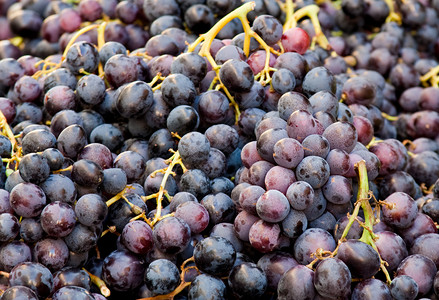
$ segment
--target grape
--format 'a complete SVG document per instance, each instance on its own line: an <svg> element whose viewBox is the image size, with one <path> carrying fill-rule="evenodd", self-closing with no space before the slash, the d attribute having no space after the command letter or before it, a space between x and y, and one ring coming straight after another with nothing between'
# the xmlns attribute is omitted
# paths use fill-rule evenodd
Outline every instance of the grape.
<svg viewBox="0 0 439 300"><path fill-rule="evenodd" d="M290 238L296 238L298 237L307 229L308 225L308 221L307 217L304 212L291 209L289 213L286 217L282 222L282 233L286 236Z"/></svg>
<svg viewBox="0 0 439 300"><path fill-rule="evenodd" d="M408 300L414 300L418 294L418 286L416 282L410 276L406 275L399 275L401 276L396 276L392 281L390 286L390 290L391 294L395 299Z"/></svg>
<svg viewBox="0 0 439 300"><path fill-rule="evenodd" d="M347 266L340 260L336 258L329 258L322 261L316 268L314 276L314 285L318 293L324 297L336 298L339 297L348 297L351 293L350 287L351 283L351 275Z"/></svg>
<svg viewBox="0 0 439 300"><path fill-rule="evenodd" d="M116 107L118 111L122 117L127 118L137 117L143 114L152 106L153 102L153 92L149 85L144 82L140 81L134 81L124 86L118 96L116 102Z"/></svg>
<svg viewBox="0 0 439 300"><path fill-rule="evenodd" d="M98 238L98 234L91 228L83 225L79 223L77 223L72 231L68 235L64 237L64 240L70 250L74 252L82 253L87 251L96 246Z"/></svg>
<svg viewBox="0 0 439 300"><path fill-rule="evenodd" d="M182 74L188 77L194 84L196 86L199 84L206 74L207 70L207 66L206 62L202 57L192 52L190 53L183 53L177 56L171 65L171 72L174 74Z"/></svg>
<svg viewBox="0 0 439 300"><path fill-rule="evenodd" d="M210 275L216 276L220 276L225 274L229 272L232 268L236 257L236 252L233 246L227 239L220 237L207 237L201 241L195 246L194 253L194 258L197 268L206 273Z"/></svg>
<svg viewBox="0 0 439 300"><path fill-rule="evenodd" d="M19 183L11 190L10 195L10 202L11 206L15 212L17 214L24 217L35 217L39 215L43 209L46 203L46 197L42 189L36 185L31 183Z"/></svg>
<svg viewBox="0 0 439 300"><path fill-rule="evenodd" d="M300 54L304 54L308 48L310 44L310 38L306 31L301 28L296 27L298 28L291 28L285 31L282 35L282 44L286 52L296 52Z"/></svg>
<svg viewBox="0 0 439 300"><path fill-rule="evenodd" d="M52 289L53 277L50 271L46 267L39 263L33 262L24 262L17 265L11 270L9 278L9 283L11 287L18 286L24 286L29 288L38 295L39 298L43 298L48 297Z"/></svg>
<svg viewBox="0 0 439 300"><path fill-rule="evenodd" d="M198 132L190 132L183 136L180 141L178 145L178 149L183 161L186 166L195 165L202 162L207 160L209 153L210 149L210 145L209 141L206 136Z"/></svg>
<svg viewBox="0 0 439 300"><path fill-rule="evenodd" d="M210 234L211 237L221 237L227 239L233 245L234 249L238 252L243 250L243 244L241 240L238 237L237 233L235 232L234 225L230 223L221 223L217 224L211 229Z"/></svg>
<svg viewBox="0 0 439 300"><path fill-rule="evenodd" d="M258 161L251 165L251 166L248 170L248 182L254 185L259 185L257 186L265 187L265 179L266 175L270 169L274 167L275 166L271 163L264 160L260 160L262 161Z"/></svg>
<svg viewBox="0 0 439 300"><path fill-rule="evenodd" d="M80 125L74 124L67 127L61 131L58 137L57 142L57 147L60 152L65 156L70 158L74 158L77 156L87 143L87 139L85 131Z"/></svg>
<svg viewBox="0 0 439 300"><path fill-rule="evenodd" d="M436 265L437 268L439 260L435 252L436 251L432 251L437 243L439 235L436 233L427 233L429 234L424 234L415 239L410 249L410 254L420 254L431 259Z"/></svg>
<svg viewBox="0 0 439 300"><path fill-rule="evenodd" d="M93 73L97 69L99 58L97 49L91 44L86 42L76 42L71 46L67 52L66 57L66 63L68 68L76 75L77 75L83 72Z"/></svg>
<svg viewBox="0 0 439 300"><path fill-rule="evenodd" d="M278 297L279 300L290 299L314 299L316 292L314 285L314 271L313 271L305 266L298 265L285 272L284 274L280 279L277 289Z"/></svg>
<svg viewBox="0 0 439 300"><path fill-rule="evenodd" d="M296 180L295 174L292 170L278 166L273 166L267 173L265 177L265 186L267 190L279 190L282 194L286 194L287 190L291 184L295 182Z"/></svg>
<svg viewBox="0 0 439 300"><path fill-rule="evenodd" d="M264 88L260 83L256 81L252 86L248 92L244 92L238 93L235 94L235 100L241 109L255 108L258 107L264 102L265 98L265 93ZM222 122L226 123L228 119L226 119ZM248 60L249 65L250 64L250 60Z"/></svg>
<svg viewBox="0 0 439 300"><path fill-rule="evenodd" d="M90 290L90 284L91 280L90 277L86 271L77 268L67 267L59 271L54 274L53 285L53 292L63 287L68 286L74 286L81 287L87 290Z"/></svg>
<svg viewBox="0 0 439 300"><path fill-rule="evenodd" d="M324 158L328 155L330 148L328 140L322 136L317 134L311 134L313 135L308 135L302 142L302 146L304 150L304 155L307 156L319 156L323 158Z"/></svg>
<svg viewBox="0 0 439 300"><path fill-rule="evenodd" d="M280 40L282 36L282 26L280 22L274 17L269 15L260 15L254 20L253 25L253 29L267 44L272 45Z"/></svg>
<svg viewBox="0 0 439 300"><path fill-rule="evenodd" d="M174 216L183 220L187 223L190 228L192 234L199 233L206 229L209 223L209 213L207 209L202 205L194 201L188 201L178 205L175 211L175 215Z"/></svg>
<svg viewBox="0 0 439 300"><path fill-rule="evenodd" d="M31 249L29 247L26 243L17 241L13 241L3 246L0 250L0 264L5 271L9 272L17 265L23 262L30 262L32 259Z"/></svg>
<svg viewBox="0 0 439 300"><path fill-rule="evenodd" d="M249 240L251 245L257 250L263 253L267 253L272 251L276 247L277 247L279 243L279 239L280 229L279 225L275 223L269 223L262 220L257 220L251 227L249 231Z"/></svg>
<svg viewBox="0 0 439 300"><path fill-rule="evenodd" d="M296 178L301 181L304 181L310 184L315 189L322 187L328 180L330 176L329 173L330 171L328 163L322 158L317 156L307 156L300 162L296 169Z"/></svg>
<svg viewBox="0 0 439 300"><path fill-rule="evenodd" d="M235 205L233 201L230 197L223 193L219 193L214 195L213 194L209 194L202 198L201 203L205 208L209 214L209 220L210 224L216 224L226 222L232 222L236 214L236 209Z"/></svg>
<svg viewBox="0 0 439 300"><path fill-rule="evenodd" d="M289 116L286 129L289 137L295 139L300 142L303 142L305 138L311 135L315 134L320 135L327 131L330 127L325 130L320 122L315 119L308 111L302 110L296 110Z"/></svg>
<svg viewBox="0 0 439 300"><path fill-rule="evenodd" d="M226 291L226 287L224 283L218 278L207 274L201 274L195 278L195 280L191 283L188 294L189 299L196 300L200 300L208 298L209 299L216 300L225 299Z"/></svg>
<svg viewBox="0 0 439 300"><path fill-rule="evenodd" d="M64 237L71 233L75 226L76 222L76 216L75 212L72 207L68 204L63 202L56 201L52 202L45 206L41 213L40 220L42 229L48 234L53 237L59 238Z"/></svg>
<svg viewBox="0 0 439 300"><path fill-rule="evenodd" d="M395 192L383 201L389 205L384 206L382 211L383 215L384 221L390 225L403 229L408 227L412 224L416 217L418 211L416 205L414 201L410 196L405 193L401 192Z"/></svg>
<svg viewBox="0 0 439 300"><path fill-rule="evenodd" d="M240 298L247 297L259 297L263 295L267 287L267 279L263 270L256 265L257 264L247 262L236 266L232 269L229 275L228 282L233 294Z"/></svg>
<svg viewBox="0 0 439 300"><path fill-rule="evenodd" d="M267 55L266 51L262 50L257 50L251 54L247 60L247 63L250 67L254 74L257 74L261 72L264 68L266 59L267 59ZM274 65L275 61L275 56L271 53L268 54L269 66L271 67Z"/></svg>
<svg viewBox="0 0 439 300"><path fill-rule="evenodd" d="M292 138L282 138L275 143L273 149L273 158L276 163L280 166L287 168L295 168L300 162L303 158L305 153L302 145L296 140Z"/></svg>
<svg viewBox="0 0 439 300"><path fill-rule="evenodd" d="M90 292L85 289L81 287L73 286L66 286L68 287L63 287L58 290L53 294L52 299L55 300L61 300L72 297L73 298L83 300L90 300L94 299L94 298Z"/></svg>
<svg viewBox="0 0 439 300"><path fill-rule="evenodd" d="M349 218L345 215L336 221L338 222L335 224L334 231L334 238L338 241L341 237L349 221ZM346 238L351 239L359 239L363 233L363 229L358 222L354 222L347 235ZM360 216L360 221L363 222L363 220Z"/></svg>
<svg viewBox="0 0 439 300"><path fill-rule="evenodd" d="M287 69L283 68L282 68L277 71L273 73L272 80L273 89L280 94L283 94L288 92L294 90L294 89L296 85L296 80L293 73Z"/></svg>
<svg viewBox="0 0 439 300"><path fill-rule="evenodd" d="M20 285L16 286L13 286L6 289L2 295L2 299L5 300L21 299L20 298L31 300L35 300L39 299L36 293L31 289L25 286L21 286Z"/></svg>
<svg viewBox="0 0 439 300"><path fill-rule="evenodd" d="M407 275L414 279L418 286L418 296L422 296L426 295L433 285L434 277L437 271L436 266L432 260L422 255L418 254L414 254L407 257L400 263L396 272L396 276Z"/></svg>
<svg viewBox="0 0 439 300"><path fill-rule="evenodd" d="M190 241L190 229L186 222L178 218L174 217L169 217L164 219L157 223L153 230L154 245L161 251L170 254L175 254L180 252L184 250Z"/></svg>
<svg viewBox="0 0 439 300"><path fill-rule="evenodd" d="M353 289L352 294L352 299L360 299L363 297L370 297L376 299L392 299L391 292L388 286L382 281L377 279L371 278L372 279L367 279L361 282Z"/></svg>
<svg viewBox="0 0 439 300"><path fill-rule="evenodd" d="M104 260L102 267L102 278L108 285L118 291L128 291L139 286L142 283L145 270L145 264L142 259L129 252L121 251L116 250L109 254Z"/></svg>
<svg viewBox="0 0 439 300"><path fill-rule="evenodd" d="M294 245L294 256L297 261L301 264L306 264L310 263L313 259L310 254L317 252L315 251L320 248L327 251L333 251L336 245L334 239L327 231L317 228L310 228L300 235L296 241Z"/></svg>
<svg viewBox="0 0 439 300"><path fill-rule="evenodd" d="M226 87L228 89L233 92L249 92L254 83L253 72L249 65L243 61L231 59L224 63L221 67L219 77Z"/></svg>
<svg viewBox="0 0 439 300"><path fill-rule="evenodd" d="M349 239L345 242L341 243L337 253L336 257L344 262L348 267L351 272L352 276L359 278L369 278L375 275L379 270L381 265L380 258L379 254L369 245L363 242L358 240Z"/></svg>
<svg viewBox="0 0 439 300"><path fill-rule="evenodd" d="M51 174L44 182L40 184L40 186L46 196L47 200L51 202L59 201L61 202L65 202L69 204L73 204L76 199L77 191L75 186L73 182L70 178L60 174Z"/></svg>
<svg viewBox="0 0 439 300"><path fill-rule="evenodd" d="M395 270L403 259L408 256L408 253L405 242L403 240L400 236L392 232L388 231L382 231L375 234L379 237L378 238L375 243L382 260L386 261L389 265L385 267L389 270Z"/></svg>
<svg viewBox="0 0 439 300"><path fill-rule="evenodd" d="M304 210L313 202L314 198L314 191L311 185L304 181L298 181L293 183L289 186L287 191L286 196L292 208L296 210Z"/></svg>
<svg viewBox="0 0 439 300"><path fill-rule="evenodd" d="M41 240L36 243L33 249L33 254L34 260L44 265L53 272L59 270L64 267L67 262L69 255L69 250L65 242L61 239L55 239L47 238Z"/></svg>
<svg viewBox="0 0 439 300"><path fill-rule="evenodd" d="M150 264L146 270L145 275L145 282L147 286L153 293L158 294L166 294L171 292L177 287L180 282L180 276L178 268L171 261L164 259L159 259L154 261Z"/></svg>
<svg viewBox="0 0 439 300"><path fill-rule="evenodd" d="M357 133L355 128L352 124L345 122L337 122L330 125L324 130L323 135L329 142L331 150L336 149L345 150L348 154L353 150L357 141Z"/></svg>
<svg viewBox="0 0 439 300"><path fill-rule="evenodd" d="M338 175L333 175L329 177L329 178L326 184L322 188L323 194L328 201L337 204L344 204L348 203L351 199L353 195L353 191L351 182L345 177Z"/></svg>
<svg viewBox="0 0 439 300"><path fill-rule="evenodd" d="M362 76L358 76L349 79L344 83L342 92L345 99L345 103L348 105L356 103L356 104L369 105L373 102L376 95L376 86L371 82Z"/></svg>

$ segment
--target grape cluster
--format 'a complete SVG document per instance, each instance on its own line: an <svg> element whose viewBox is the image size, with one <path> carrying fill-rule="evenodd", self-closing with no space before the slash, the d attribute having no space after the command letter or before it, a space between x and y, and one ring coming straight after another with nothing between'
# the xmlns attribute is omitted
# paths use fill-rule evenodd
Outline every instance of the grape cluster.
<svg viewBox="0 0 439 300"><path fill-rule="evenodd" d="M0 300L19 299L150 299L439 299L439 232L439 62L439 0L254 1L241 3L237 1L132 0L30 1L0 0L0 201Z"/></svg>

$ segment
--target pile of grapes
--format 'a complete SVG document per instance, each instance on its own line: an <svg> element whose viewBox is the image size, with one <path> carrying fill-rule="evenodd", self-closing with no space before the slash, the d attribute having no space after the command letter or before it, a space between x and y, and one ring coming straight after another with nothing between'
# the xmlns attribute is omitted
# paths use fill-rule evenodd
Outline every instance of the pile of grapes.
<svg viewBox="0 0 439 300"><path fill-rule="evenodd" d="M439 299L439 0L248 0L0 0L0 273L0 300L25 299L73 300L134 299L152 300L299 299Z"/></svg>

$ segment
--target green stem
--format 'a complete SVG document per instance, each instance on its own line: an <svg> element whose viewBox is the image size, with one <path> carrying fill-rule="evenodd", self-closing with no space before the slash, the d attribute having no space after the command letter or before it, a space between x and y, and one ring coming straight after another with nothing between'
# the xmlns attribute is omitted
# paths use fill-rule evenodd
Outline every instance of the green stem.
<svg viewBox="0 0 439 300"><path fill-rule="evenodd" d="M381 268L386 277L387 283L390 284L391 280L390 276L385 266L385 262L382 260L376 245L375 241L377 237L373 232L373 226L375 223L375 218L373 210L369 202L369 186L367 173L366 164L364 160L363 160L354 165L359 177L358 181L359 185L357 198L360 203L364 213L364 220L365 218L363 234L360 241L370 245L377 252L380 257Z"/></svg>

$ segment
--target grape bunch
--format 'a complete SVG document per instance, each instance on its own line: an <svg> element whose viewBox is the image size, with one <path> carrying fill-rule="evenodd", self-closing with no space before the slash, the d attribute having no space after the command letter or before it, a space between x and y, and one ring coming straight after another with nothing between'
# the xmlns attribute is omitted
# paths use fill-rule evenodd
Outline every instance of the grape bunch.
<svg viewBox="0 0 439 300"><path fill-rule="evenodd" d="M38 0L30 1L0 0L0 158L0 300L19 299L150 299L439 299L439 233L439 36L439 0L254 1L114 0Z"/></svg>

